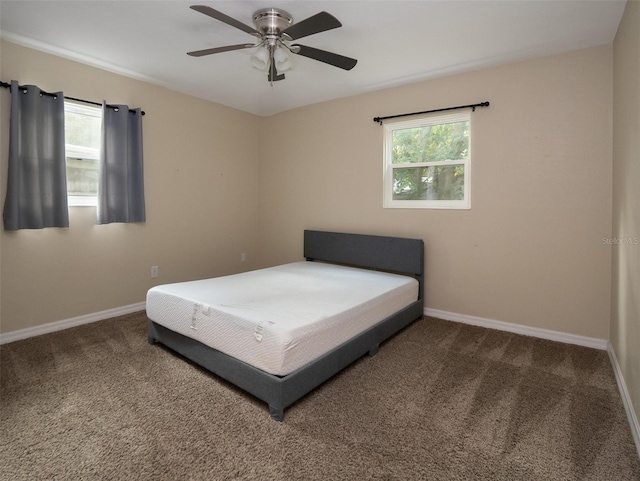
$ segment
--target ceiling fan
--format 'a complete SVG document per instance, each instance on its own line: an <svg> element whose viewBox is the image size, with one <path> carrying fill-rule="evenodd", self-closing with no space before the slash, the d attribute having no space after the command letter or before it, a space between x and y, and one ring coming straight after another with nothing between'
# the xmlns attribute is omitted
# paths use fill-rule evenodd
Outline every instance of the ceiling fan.
<svg viewBox="0 0 640 481"><path fill-rule="evenodd" d="M198 57L235 50L250 48L257 48L256 52L250 57L254 67L267 73L269 82L282 80L286 77L283 72L291 69L292 65L289 53L300 55L309 58L346 70L351 70L356 64L358 60L327 51L299 44L290 44L294 40L314 34L343 26L337 19L328 13L323 11L297 23L293 23L293 17L283 10L274 8L267 8L256 11L253 15L254 28L208 6L195 5L190 8L257 37L257 43L248 43L232 45L188 52L189 56Z"/></svg>

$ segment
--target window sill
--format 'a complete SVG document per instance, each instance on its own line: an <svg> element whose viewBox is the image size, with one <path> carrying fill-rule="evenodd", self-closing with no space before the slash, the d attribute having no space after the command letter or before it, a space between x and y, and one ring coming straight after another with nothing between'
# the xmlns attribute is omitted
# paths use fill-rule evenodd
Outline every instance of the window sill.
<svg viewBox="0 0 640 481"><path fill-rule="evenodd" d="M461 210L470 210L471 208L469 201L407 201L408 200L400 201L387 201L383 204L383 208L388 209L423 209L427 210L438 209Z"/></svg>
<svg viewBox="0 0 640 481"><path fill-rule="evenodd" d="M73 196L68 196L68 207L97 207L97 197Z"/></svg>

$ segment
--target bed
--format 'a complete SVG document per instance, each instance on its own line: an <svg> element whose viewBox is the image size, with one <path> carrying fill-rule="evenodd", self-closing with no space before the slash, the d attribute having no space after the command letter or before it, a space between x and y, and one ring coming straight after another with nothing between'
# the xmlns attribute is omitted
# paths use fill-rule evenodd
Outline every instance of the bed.
<svg viewBox="0 0 640 481"><path fill-rule="evenodd" d="M381 343L423 315L423 293L424 245L421 239L304 230L304 261L217 278L157 286L147 292L148 342L152 344L158 342L267 403L272 418L282 422L287 407L364 355L375 355Z"/></svg>

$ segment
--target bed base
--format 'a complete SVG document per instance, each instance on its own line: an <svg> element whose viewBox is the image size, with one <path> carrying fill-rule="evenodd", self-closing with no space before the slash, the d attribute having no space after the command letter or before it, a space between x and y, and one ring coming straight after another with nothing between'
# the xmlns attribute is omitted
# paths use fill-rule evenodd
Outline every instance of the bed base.
<svg viewBox="0 0 640 481"><path fill-rule="evenodd" d="M278 376L270 374L190 338L170 330L148 319L148 340L150 344L158 342L267 403L271 417L278 421L284 420L284 409L366 354L376 355L380 344L414 321L423 316L423 240L313 231L305 231L304 251L306 259L349 264L367 268L380 269L411 274L419 281L419 299L402 310L392 315L304 366L284 376Z"/></svg>
<svg viewBox="0 0 640 481"><path fill-rule="evenodd" d="M377 324L350 340L337 347L310 363L284 376L276 376L263 371L219 351L148 320L148 340L151 344L159 342L211 372L228 381L268 404L271 417L280 422L284 417L284 409L366 354L375 355L381 343L423 315L421 302L416 302L410 306Z"/></svg>

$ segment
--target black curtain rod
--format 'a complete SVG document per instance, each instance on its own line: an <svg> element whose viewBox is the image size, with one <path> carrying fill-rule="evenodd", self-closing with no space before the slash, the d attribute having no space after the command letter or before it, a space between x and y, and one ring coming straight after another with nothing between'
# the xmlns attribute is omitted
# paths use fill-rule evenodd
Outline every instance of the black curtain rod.
<svg viewBox="0 0 640 481"><path fill-rule="evenodd" d="M400 114L391 116L379 117L375 117L372 121L378 122L382 126L383 120L408 116L439 112L451 110L470 108L475 111L476 107L488 107L491 103L488 101L479 103L461 106L445 108L430 110L419 112Z"/></svg>
<svg viewBox="0 0 640 481"><path fill-rule="evenodd" d="M74 101L90 104L98 106L102 106L102 103L87 100L65 96L64 95L64 99ZM0 81L0 87L11 88L11 84L6 82ZM41 90L41 94L44 95L53 97L57 95L52 93L46 92ZM107 104L106 106L113 109L117 109L117 106ZM27 87L23 86L19 86L18 89L27 89ZM141 111L141 115L145 115L145 111ZM135 110L130 109L129 111L135 113Z"/></svg>

